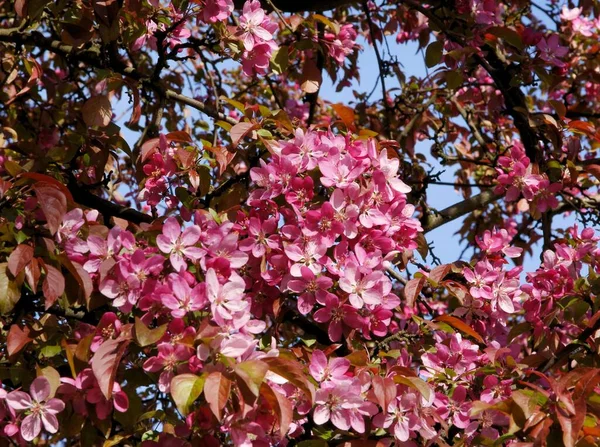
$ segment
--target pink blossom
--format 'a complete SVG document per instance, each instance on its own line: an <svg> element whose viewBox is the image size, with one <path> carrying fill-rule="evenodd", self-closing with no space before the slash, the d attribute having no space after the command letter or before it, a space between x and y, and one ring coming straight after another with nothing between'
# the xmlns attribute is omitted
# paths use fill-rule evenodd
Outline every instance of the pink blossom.
<svg viewBox="0 0 600 447"><path fill-rule="evenodd" d="M166 393L170 392L170 387L171 381L174 376L174 372L179 364L189 359L194 353L191 347L180 344L173 345L169 343L162 343L158 345L158 355L147 359L144 363L143 368L145 371L154 372L162 371L159 377L158 384L159 391Z"/></svg>
<svg viewBox="0 0 600 447"><path fill-rule="evenodd" d="M234 10L234 5L232 0L204 0L204 4L202 10L202 17L205 22L209 23L213 23L226 21Z"/></svg>
<svg viewBox="0 0 600 447"><path fill-rule="evenodd" d="M244 298L245 284L243 280L237 275L223 285L220 284L214 269L209 269L206 274L206 291L208 299L211 304L211 309L213 317L216 323L222 326L226 325L228 320L233 320L240 317L240 313L244 313L248 310L249 304Z"/></svg>
<svg viewBox="0 0 600 447"><path fill-rule="evenodd" d="M561 46L559 36L556 34L551 34L550 36L539 41L536 48L539 50L539 57L546 62L557 67L562 67L566 65L561 59L568 54L568 47Z"/></svg>
<svg viewBox="0 0 600 447"><path fill-rule="evenodd" d="M186 269L187 265L185 261L186 257L194 262L204 256L205 250L194 246L200 238L200 229L194 225L188 227L181 231L181 227L176 218L168 218L163 225L162 234L158 235L156 239L157 246L162 252L170 255L171 264L176 271L182 271Z"/></svg>
<svg viewBox="0 0 600 447"><path fill-rule="evenodd" d="M31 441L39 435L42 429L42 425L50 433L57 433L59 426L56 415L64 410L65 406L64 402L60 399L54 398L49 399L51 392L50 382L43 376L39 376L31 383L30 390L30 394L20 391L14 391L9 393L6 397L6 402L8 406L17 411L26 411L30 413L21 421L21 435L25 441Z"/></svg>
<svg viewBox="0 0 600 447"><path fill-rule="evenodd" d="M240 19L240 27L241 31L240 36L246 51L252 51L256 45L273 40L273 34L278 27L265 13L258 0L247 0L243 7L243 13Z"/></svg>
<svg viewBox="0 0 600 447"><path fill-rule="evenodd" d="M331 358L328 360L322 350L314 350L312 354L309 370L314 379L319 382L323 382L329 380L335 381L347 378L346 375L350 367L350 361L344 358L337 357Z"/></svg>
<svg viewBox="0 0 600 447"><path fill-rule="evenodd" d="M161 301L164 306L171 310L171 315L177 318L183 317L190 312L194 312L203 309L207 301L205 294L205 284L201 283L196 284L192 289L187 281L181 276L177 274L170 274L168 278L168 285L171 293L163 293L161 296Z"/></svg>

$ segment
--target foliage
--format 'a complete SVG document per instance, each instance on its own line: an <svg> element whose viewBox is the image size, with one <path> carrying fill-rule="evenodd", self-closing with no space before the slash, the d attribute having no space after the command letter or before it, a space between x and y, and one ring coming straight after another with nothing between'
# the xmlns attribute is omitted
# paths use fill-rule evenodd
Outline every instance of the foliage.
<svg viewBox="0 0 600 447"><path fill-rule="evenodd" d="M346 446L595 446L600 438L600 239L592 229L598 222L600 83L600 5L590 0L569 3L477 0L288 1L176 0L0 0L0 364L0 443L49 445ZM464 216L458 235L467 248L453 263L439 265L426 233ZM374 51L379 77L371 94L350 89L369 68L358 64L360 51ZM418 47L429 74L418 78L403 69L400 48L408 42ZM440 211L431 207L432 185L455 187L462 200ZM327 78L354 98L347 104L331 103L319 93ZM536 255L543 246L538 269L523 272L523 258ZM445 183L434 160L456 177ZM577 217L579 224L564 225L566 214Z"/></svg>

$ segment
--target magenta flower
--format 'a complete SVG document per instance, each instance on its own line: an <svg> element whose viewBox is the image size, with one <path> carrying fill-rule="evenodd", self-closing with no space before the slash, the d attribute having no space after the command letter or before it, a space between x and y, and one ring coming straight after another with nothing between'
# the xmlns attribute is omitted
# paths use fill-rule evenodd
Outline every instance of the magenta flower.
<svg viewBox="0 0 600 447"><path fill-rule="evenodd" d="M244 300L245 283L242 278L236 275L231 281L221 285L217 276L213 269L209 269L206 275L206 291L208 298L211 303L211 309L215 322L220 326L225 326L227 322L240 317L235 314L245 313L249 308L249 301Z"/></svg>
<svg viewBox="0 0 600 447"><path fill-rule="evenodd" d="M246 50L250 52L254 49L255 45L273 40L273 34L278 26L266 15L264 10L262 9L258 0L252 0L245 3L243 7L243 13L240 19L240 24L241 32L240 37Z"/></svg>
<svg viewBox="0 0 600 447"><path fill-rule="evenodd" d="M541 39L536 46L539 51L539 57L546 62L557 67L562 67L567 65L560 59L568 54L569 48L560 45L560 40L558 34L552 34L547 38Z"/></svg>
<svg viewBox="0 0 600 447"><path fill-rule="evenodd" d="M202 309L207 302L205 294L205 285L201 283L192 288L183 277L177 274L170 274L168 280L169 289L172 293L161 294L161 301L164 306L171 310L171 315L177 318L183 317L189 312L193 312Z"/></svg>
<svg viewBox="0 0 600 447"><path fill-rule="evenodd" d="M47 378L40 376L33 381L30 387L30 394L20 391L13 391L6 396L6 402L8 406L17 411L23 411L28 414L21 423L21 435L25 441L31 441L37 437L40 433L43 425L46 431L50 433L57 433L59 426L56 415L64 410L65 405L62 400L55 398L49 399L51 391L50 383Z"/></svg>
<svg viewBox="0 0 600 447"><path fill-rule="evenodd" d="M313 378L319 382L323 382L328 380L332 380L334 381L346 378L347 380L346 374L350 367L350 362L348 359L341 357L335 357L328 360L323 351L319 350L313 351L311 361L309 366L309 370Z"/></svg>
<svg viewBox="0 0 600 447"><path fill-rule="evenodd" d="M193 350L189 346L178 344L174 346L169 343L161 343L158 347L158 355L148 358L143 365L144 371L155 372L162 371L159 377L158 384L159 391L166 393L170 392L170 387L171 381L174 376L174 372L179 364L189 359L194 354Z"/></svg>
<svg viewBox="0 0 600 447"><path fill-rule="evenodd" d="M187 265L185 261L185 257L195 262L199 259L204 256L205 252L203 249L194 246L200 238L201 233L199 227L194 225L187 228L182 232L179 222L174 218L168 218L165 222L163 227L162 234L157 236L156 241L158 248L164 253L170 254L170 260L173 267L176 271L187 270Z"/></svg>
<svg viewBox="0 0 600 447"><path fill-rule="evenodd" d="M346 268L344 272L344 276L340 278L339 285L341 289L349 294L349 301L356 309L361 309L365 303L371 305L376 305L381 303L382 297L381 289L376 285L380 284L384 277L382 271L372 271L366 274L361 273L357 265L350 263Z"/></svg>
<svg viewBox="0 0 600 447"><path fill-rule="evenodd" d="M279 248L278 236L273 234L277 228L277 221L274 219L269 219L262 221L256 217L252 217L249 219L248 230L248 237L239 243L239 249L242 251L250 251L255 258L260 258L268 251Z"/></svg>
<svg viewBox="0 0 600 447"><path fill-rule="evenodd" d="M204 0L204 6L202 9L202 17L205 22L210 23L214 23L227 20L233 11L234 5L232 0Z"/></svg>
<svg viewBox="0 0 600 447"><path fill-rule="evenodd" d="M317 300L317 296L320 295L324 296L328 288L332 287L333 283L332 279L324 275L319 276L317 277L308 267L301 267L301 278L295 279L291 279L287 284L288 289L301 295L298 298L298 310L305 315L309 313L313 308Z"/></svg>

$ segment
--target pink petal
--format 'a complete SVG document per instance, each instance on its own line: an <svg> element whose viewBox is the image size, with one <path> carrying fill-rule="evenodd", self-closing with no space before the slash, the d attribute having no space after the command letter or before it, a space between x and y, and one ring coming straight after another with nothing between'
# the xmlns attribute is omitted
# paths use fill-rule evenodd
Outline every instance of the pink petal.
<svg viewBox="0 0 600 447"><path fill-rule="evenodd" d="M179 223L176 218L171 217L166 220L163 227L163 233L171 242L175 242L181 234L181 227Z"/></svg>
<svg viewBox="0 0 600 447"><path fill-rule="evenodd" d="M41 376L34 379L30 387L30 394L33 399L38 402L42 402L46 400L50 396L51 388L50 384L47 378L43 376Z"/></svg>
<svg viewBox="0 0 600 447"><path fill-rule="evenodd" d="M21 435L25 441L31 441L39 435L41 431L41 419L39 415L32 415L25 416L21 424Z"/></svg>
<svg viewBox="0 0 600 447"><path fill-rule="evenodd" d="M320 405L315 408L313 415L313 420L315 424L320 425L327 423L330 417L330 411L328 407L323 405Z"/></svg>
<svg viewBox="0 0 600 447"><path fill-rule="evenodd" d="M192 226L185 229L182 234L181 240L182 244L186 246L190 246L196 244L200 238L201 232L198 226Z"/></svg>
<svg viewBox="0 0 600 447"><path fill-rule="evenodd" d="M6 398L6 402L9 406L15 410L19 411L24 410L31 408L32 404L32 400L30 396L26 393L21 391L14 391L9 393Z"/></svg>
<svg viewBox="0 0 600 447"><path fill-rule="evenodd" d="M43 424L45 429L50 433L56 433L58 430L59 426L58 421L55 415L45 412L41 414L41 420Z"/></svg>
<svg viewBox="0 0 600 447"><path fill-rule="evenodd" d="M57 398L53 398L48 401L45 405L45 409L47 413L51 414L55 414L59 413L63 411L65 407L65 403L61 400Z"/></svg>

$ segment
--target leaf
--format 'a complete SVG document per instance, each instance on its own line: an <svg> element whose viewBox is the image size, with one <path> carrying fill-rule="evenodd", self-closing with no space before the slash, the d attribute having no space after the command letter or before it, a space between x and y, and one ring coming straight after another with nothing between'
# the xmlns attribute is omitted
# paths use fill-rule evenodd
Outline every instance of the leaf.
<svg viewBox="0 0 600 447"><path fill-rule="evenodd" d="M434 321L441 322L445 323L463 332L477 340L480 343L484 343L483 339L473 328L457 318L449 315L442 315L435 318Z"/></svg>
<svg viewBox="0 0 600 447"><path fill-rule="evenodd" d="M397 392L395 382L390 378L386 377L386 378L376 375L372 380L373 390L378 403L383 410L387 411L389 403L393 401L396 397Z"/></svg>
<svg viewBox="0 0 600 447"><path fill-rule="evenodd" d="M30 76L25 86L15 95L7 101L6 100L5 105L8 105L14 101L18 97L28 92L38 81L43 75L43 71L40 65L37 61L32 58L27 58L26 63L29 62L31 65L32 63Z"/></svg>
<svg viewBox="0 0 600 447"><path fill-rule="evenodd" d="M56 369L50 366L46 367L38 370L38 376L42 376L49 380L51 391L49 398L53 398L57 390L61 383L60 380L60 375Z"/></svg>
<svg viewBox="0 0 600 447"><path fill-rule="evenodd" d="M261 395L273 410L279 423L280 436L284 438L288 431L292 420L293 412L293 408L292 404L288 398L275 390L267 383L263 383L260 390Z"/></svg>
<svg viewBox="0 0 600 447"><path fill-rule="evenodd" d="M426 280L423 276L418 278L414 278L408 281L404 289L404 294L406 301L406 305L409 307L414 307L415 302L423 287Z"/></svg>
<svg viewBox="0 0 600 447"><path fill-rule="evenodd" d="M238 145L248 133L258 126L254 123L246 122L241 122L231 127L230 134L232 142L233 148L236 148Z"/></svg>
<svg viewBox="0 0 600 447"><path fill-rule="evenodd" d="M313 59L307 59L304 64L303 70L300 81L301 89L306 93L312 94L318 92L319 89L322 82L322 75L315 62Z"/></svg>
<svg viewBox="0 0 600 447"><path fill-rule="evenodd" d="M226 147L220 146L214 147L206 147L204 148L214 155L216 161L219 166L219 175L223 174L235 156L235 151L229 151Z"/></svg>
<svg viewBox="0 0 600 447"><path fill-rule="evenodd" d="M65 185L53 177L43 174L32 172L24 172L19 174L19 178L28 178L36 181L37 182L46 183L59 189L65 196L69 201L74 202L74 200L71 193Z"/></svg>
<svg viewBox="0 0 600 447"><path fill-rule="evenodd" d="M260 360L249 360L238 364L234 368L235 374L245 383L249 390L254 396L258 397L261 385L270 367L264 362Z"/></svg>
<svg viewBox="0 0 600 447"><path fill-rule="evenodd" d="M20 288L15 282L10 280L8 276L8 263L6 262L0 264L0 314L5 315L11 312L14 307L19 300L21 295L20 292Z"/></svg>
<svg viewBox="0 0 600 447"><path fill-rule="evenodd" d="M121 359L129 342L116 339L110 339L103 342L90 360L90 365L99 385L100 389L107 400L111 400L116 373Z"/></svg>
<svg viewBox="0 0 600 447"><path fill-rule="evenodd" d="M315 394L315 390L313 385L306 376L300 363L290 359L286 359L279 357L266 357L260 360L268 365L270 371L288 380L292 384L304 392L306 397L310 399L311 405L314 400Z"/></svg>
<svg viewBox="0 0 600 447"><path fill-rule="evenodd" d="M523 50L524 46L521 36L518 32L511 28L505 27L495 26L487 29L486 32L490 33L496 36L501 38L511 45L520 50Z"/></svg>
<svg viewBox="0 0 600 447"><path fill-rule="evenodd" d="M413 388L420 392L426 401L430 401L432 395L432 391L428 384L423 380L417 377L410 377L399 375L395 375L393 378L394 382L403 384Z"/></svg>
<svg viewBox="0 0 600 447"><path fill-rule="evenodd" d="M287 69L289 65L289 51L288 46L284 45L276 50L271 56L270 65L274 73L279 74L283 74Z"/></svg>
<svg viewBox="0 0 600 447"><path fill-rule="evenodd" d="M65 278L61 272L53 266L46 264L45 266L46 272L46 276L44 279L42 286L42 290L45 297L45 310L49 309L52 305L65 291Z"/></svg>
<svg viewBox="0 0 600 447"><path fill-rule="evenodd" d="M136 317L135 316L135 320L133 334L134 339L140 347L145 347L154 344L162 338L166 331L168 324L164 324L156 328L150 329L144 324L140 318Z"/></svg>
<svg viewBox="0 0 600 447"><path fill-rule="evenodd" d="M8 333L6 342L7 352L10 358L18 353L29 343L34 340L29 337L30 330L26 325L22 330L18 325L14 324L10 328Z"/></svg>
<svg viewBox="0 0 600 447"><path fill-rule="evenodd" d="M228 401L231 389L231 381L220 372L216 371L209 374L206 378L204 386L204 395L206 400L209 405L211 410L218 420L222 420L222 411Z"/></svg>
<svg viewBox="0 0 600 447"><path fill-rule="evenodd" d="M92 126L105 127L112 121L112 109L110 101L106 95L100 95L91 98L86 101L81 110L82 112L84 121L86 125L92 127Z"/></svg>
<svg viewBox="0 0 600 447"><path fill-rule="evenodd" d="M50 231L52 235L56 234L62 222L63 217L67 211L67 200L64 194L57 188L47 183L38 183L33 187L40 206L44 214Z"/></svg>
<svg viewBox="0 0 600 447"><path fill-rule="evenodd" d="M425 59L426 65L429 69L440 63L443 53L443 41L437 41L430 43L426 50Z"/></svg>
<svg viewBox="0 0 600 447"><path fill-rule="evenodd" d="M25 267L26 265L30 263L33 258L34 250L30 245L20 244L13 250L8 259L8 268L12 275L16 277Z"/></svg>
<svg viewBox="0 0 600 447"><path fill-rule="evenodd" d="M204 375L198 376L194 374L182 374L174 377L171 381L171 395L180 413L185 416L189 413L189 408L202 393L204 387L205 377Z"/></svg>
<svg viewBox="0 0 600 447"><path fill-rule="evenodd" d="M592 174L596 179L600 181L600 165L595 164L591 164L586 166L584 168L586 172Z"/></svg>
<svg viewBox="0 0 600 447"><path fill-rule="evenodd" d="M182 143L192 143L193 141L192 137L190 136L188 132L182 131L174 131L167 134L166 133L166 137L169 142L174 141Z"/></svg>
<svg viewBox="0 0 600 447"><path fill-rule="evenodd" d="M429 282L436 288L439 284L450 271L452 266L449 264L444 264L436 267L429 273L428 278Z"/></svg>
<svg viewBox="0 0 600 447"><path fill-rule="evenodd" d="M72 262L65 256L61 256L60 260L63 266L67 268L67 269L76 280L80 287L86 302L90 300L89 299L93 290L93 283L89 274L81 265L76 262Z"/></svg>
<svg viewBox="0 0 600 447"><path fill-rule="evenodd" d="M352 131L356 131L354 109L340 103L336 104L333 104L332 107L336 113L340 118L347 128Z"/></svg>

